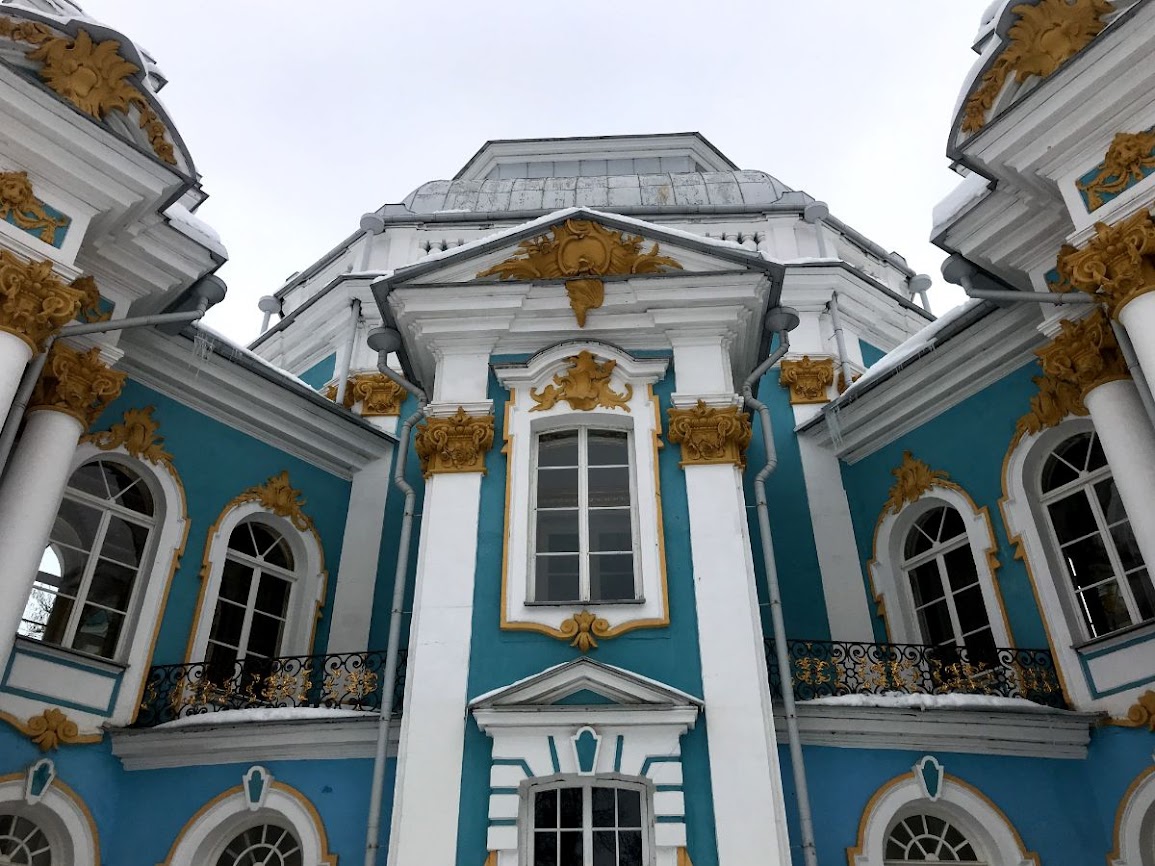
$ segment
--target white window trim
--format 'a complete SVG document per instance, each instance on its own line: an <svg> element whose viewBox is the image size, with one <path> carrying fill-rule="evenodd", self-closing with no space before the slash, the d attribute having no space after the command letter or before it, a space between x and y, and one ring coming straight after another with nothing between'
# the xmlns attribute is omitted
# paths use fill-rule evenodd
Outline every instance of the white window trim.
<svg viewBox="0 0 1155 866"><path fill-rule="evenodd" d="M626 777L616 774L598 776L566 774L558 774L547 777L540 777L522 782L519 788L520 806L518 818L520 866L532 866L533 831L531 827L534 795L542 791L568 787L573 788L613 787L637 791L641 796L641 825L643 852L642 866L653 866L655 857L654 832L655 823L652 810L653 785L647 779ZM588 838L592 832L591 825L586 823L589 818L590 797L583 793L583 838Z"/></svg>
<svg viewBox="0 0 1155 866"><path fill-rule="evenodd" d="M1110 866L1144 866L1151 851L1155 850L1155 767L1149 767L1136 778L1122 797L1117 811L1113 849L1107 858Z"/></svg>
<svg viewBox="0 0 1155 866"><path fill-rule="evenodd" d="M71 866L99 866L99 845L97 828L90 812L83 800L69 787L58 779L54 778L36 805L28 805L25 796L25 774L14 774L0 778L0 811L11 811L36 823L46 835L51 849L53 862L67 863Z"/></svg>
<svg viewBox="0 0 1155 866"><path fill-rule="evenodd" d="M875 597L884 614L889 640L896 643L925 644L917 618L913 594L904 567L904 542L916 520L932 508L945 505L956 510L962 518L996 646L1000 648L1013 648L1011 632L995 577L998 566L997 547L989 512L986 507L979 508L971 497L959 487L935 485L896 514L886 510L875 527L874 556L868 566Z"/></svg>
<svg viewBox="0 0 1155 866"><path fill-rule="evenodd" d="M306 655L312 653L316 626L325 597L326 579L321 542L315 531L301 531L290 520L267 510L257 502L249 501L229 504L214 524L207 539L201 573L202 585L186 655L186 662L197 663L205 661L207 646L228 549L228 541L234 529L246 519L256 517L284 536L292 551L295 577L290 595L288 615L278 656Z"/></svg>
<svg viewBox="0 0 1155 866"><path fill-rule="evenodd" d="M957 778L944 774L939 797L933 802L927 798L915 775L908 773L891 780L876 792L870 800L861 820L857 845L847 851L850 866L885 866L885 843L894 824L903 817L920 813L940 816L956 826L972 844L982 863L999 864L1003 866L1039 866L1037 855L1026 850L1019 835L1000 810L979 790Z"/></svg>
<svg viewBox="0 0 1155 866"><path fill-rule="evenodd" d="M532 553L531 507L537 433L583 426L629 431L635 501L635 565L640 601L620 603L588 603L613 634L639 627L668 625L669 619L658 482L657 449L662 445L658 403L651 386L665 376L669 359L638 359L612 346L594 342L563 343L544 350L524 363L496 366L497 379L511 392L506 407L507 502L502 590L501 628L538 631L561 638L561 625L582 609L585 603L553 605L529 601ZM585 349L593 353L599 361L616 361L611 387L620 394L628 383L633 390L628 409L599 407L586 411L573 410L563 399L549 410L532 411L536 405L530 396L531 389L541 390L570 366L566 359Z"/></svg>

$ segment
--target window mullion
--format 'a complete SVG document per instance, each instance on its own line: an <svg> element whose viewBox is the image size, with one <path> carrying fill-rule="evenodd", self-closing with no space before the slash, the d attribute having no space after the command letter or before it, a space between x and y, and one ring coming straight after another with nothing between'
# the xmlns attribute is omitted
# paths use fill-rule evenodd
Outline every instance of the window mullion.
<svg viewBox="0 0 1155 866"><path fill-rule="evenodd" d="M584 427L579 428L578 446L579 540L579 593L581 601L588 601L591 597L590 583L589 544L589 499L588 478L589 470L588 447L588 428Z"/></svg>
<svg viewBox="0 0 1155 866"><path fill-rule="evenodd" d="M950 583L943 553L941 549L936 557L936 563L941 584L944 591L944 598L946 602L954 636L955 647L965 648L962 638L963 632L955 603L954 596Z"/></svg>
<svg viewBox="0 0 1155 866"><path fill-rule="evenodd" d="M248 642L256 601L256 597L262 573L260 567L255 567L251 578L249 594L246 600L246 606L242 623L242 629L238 641L238 661L244 660L248 653Z"/></svg>
<svg viewBox="0 0 1155 866"><path fill-rule="evenodd" d="M1120 559L1113 539L1108 528L1108 522L1100 504L1093 483L1088 483L1084 490L1090 502L1096 525L1115 576L1115 581L1122 595L1132 623L1137 623L1143 620L1130 588L1130 584Z"/></svg>
<svg viewBox="0 0 1155 866"><path fill-rule="evenodd" d="M593 866L592 812L592 785L583 785L583 859L584 866Z"/></svg>
<svg viewBox="0 0 1155 866"><path fill-rule="evenodd" d="M73 607L62 643L71 648L87 597L112 516L111 512L106 509L103 512L95 534L87 562L79 585L77 589Z"/></svg>

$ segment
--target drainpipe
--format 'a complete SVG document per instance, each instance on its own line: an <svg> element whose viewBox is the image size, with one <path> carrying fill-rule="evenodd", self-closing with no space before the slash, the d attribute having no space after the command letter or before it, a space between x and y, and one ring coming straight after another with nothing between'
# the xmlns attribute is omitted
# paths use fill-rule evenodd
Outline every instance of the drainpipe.
<svg viewBox="0 0 1155 866"><path fill-rule="evenodd" d="M276 314L281 316L282 310L282 303L280 299L273 295L267 295L260 298L258 305L258 309L262 312L263 316L260 331L263 334L269 327L272 315Z"/></svg>
<svg viewBox="0 0 1155 866"><path fill-rule="evenodd" d="M754 479L754 488L771 619L793 776L796 792L801 841L805 866L818 866L808 787L800 739L779 583L772 541L765 482L778 463L768 407L753 396L752 387L771 366L779 361L789 350L789 332L799 324L798 312L788 307L774 307L767 314L766 327L779 337L779 347L749 375L743 384L742 392L746 405L759 414L766 462Z"/></svg>
<svg viewBox="0 0 1155 866"><path fill-rule="evenodd" d="M364 236L363 247L359 270L363 272L367 270L372 250L373 237L383 232L385 228L384 219L374 211L363 215L360 221L360 228L365 232Z"/></svg>
<svg viewBox="0 0 1155 866"><path fill-rule="evenodd" d="M908 285L910 292L919 296L921 305L926 312L931 312L928 295L928 291L932 286L932 281L930 276L926 274L917 274L910 278Z"/></svg>
<svg viewBox="0 0 1155 866"><path fill-rule="evenodd" d="M829 208L824 202L817 201L806 204L802 213L802 220L814 226L817 243L818 254L820 258L827 258L828 252L822 223L829 215Z"/></svg>
<svg viewBox="0 0 1155 866"><path fill-rule="evenodd" d="M841 322L837 290L832 295L828 306L835 338L842 384L839 394L852 384L852 373L847 355L845 338Z"/></svg>
<svg viewBox="0 0 1155 866"><path fill-rule="evenodd" d="M369 347L378 353L378 370L402 387L418 401L418 408L405 419L398 434L398 443L392 483L405 497L396 564L384 674L383 691L371 785L364 860L365 866L376 866L380 842L381 814L388 743L394 708L394 694L397 677L401 625L409 558L409 550L416 499L416 490L405 480L405 469L410 436L413 427L425 414L428 401L425 392L388 366L388 355L402 347L401 334L395 329L384 327L374 329L368 336Z"/></svg>
<svg viewBox="0 0 1155 866"><path fill-rule="evenodd" d="M101 322L68 324L46 339L42 351L33 358L22 377L13 401L12 406L0 432L0 475L6 467L22 420L33 391L46 363L50 350L56 339L149 326L192 323L201 319L209 307L224 299L226 289L225 284L217 277L210 275L194 285L192 292L196 300L196 307L191 311L152 315Z"/></svg>
<svg viewBox="0 0 1155 866"><path fill-rule="evenodd" d="M1122 355L1129 371L1136 386L1150 422L1155 426L1155 398L1153 398L1149 382L1139 363L1132 340L1124 327L1116 319L1110 319Z"/></svg>
<svg viewBox="0 0 1155 866"><path fill-rule="evenodd" d="M337 373L337 389L334 401L337 405L342 405L345 397L358 328L360 323L361 301L355 298L350 305L350 320L347 340L342 348Z"/></svg>

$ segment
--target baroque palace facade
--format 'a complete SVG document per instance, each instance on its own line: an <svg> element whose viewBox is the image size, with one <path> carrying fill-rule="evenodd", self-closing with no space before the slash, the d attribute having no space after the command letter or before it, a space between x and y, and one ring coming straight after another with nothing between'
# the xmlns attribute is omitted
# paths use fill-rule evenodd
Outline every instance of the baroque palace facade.
<svg viewBox="0 0 1155 866"><path fill-rule="evenodd" d="M0 5L0 857L3 866L754 866L901 866L913 863L1155 865L1155 266L1155 4L1146 0L1011 0L985 15L947 145L962 184L934 213L934 239L970 300L936 320L925 308L929 279L836 217L825 204L761 171L742 170L698 133L488 142L459 170L367 215L334 249L263 300L264 331L244 349L197 322L223 295L224 246L195 213L204 197L192 159L156 94L166 82L149 54L65 0L3 0Z"/></svg>

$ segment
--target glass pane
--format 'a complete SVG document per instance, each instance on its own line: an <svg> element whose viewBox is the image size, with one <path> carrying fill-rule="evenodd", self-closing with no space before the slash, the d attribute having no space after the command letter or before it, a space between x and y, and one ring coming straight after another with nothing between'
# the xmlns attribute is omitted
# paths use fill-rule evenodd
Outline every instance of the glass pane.
<svg viewBox="0 0 1155 866"><path fill-rule="evenodd" d="M210 632L210 639L235 647L239 645L244 619L244 609L238 606L223 600L218 600L212 626Z"/></svg>
<svg viewBox="0 0 1155 866"><path fill-rule="evenodd" d="M580 542L578 518L579 513L575 508L565 510L539 510L536 514L536 551L540 553L579 552Z"/></svg>
<svg viewBox="0 0 1155 866"><path fill-rule="evenodd" d="M73 473L68 482L68 487L75 490L82 491L100 499L107 499L109 495L105 480L105 474L98 461L81 466Z"/></svg>
<svg viewBox="0 0 1155 866"><path fill-rule="evenodd" d="M1078 473L1084 470L1087 465L1087 460L1092 434L1088 432L1076 435L1066 440L1055 449L1045 464L1042 479L1044 492L1055 489L1067 481L1059 481L1060 477L1066 478L1069 471Z"/></svg>
<svg viewBox="0 0 1155 866"><path fill-rule="evenodd" d="M137 475L114 463L104 461L102 465L110 493L114 500L124 507L145 515L153 515L153 498L147 487Z"/></svg>
<svg viewBox="0 0 1155 866"><path fill-rule="evenodd" d="M964 634L989 625L986 608L980 587L975 586L954 596L956 611L961 627Z"/></svg>
<svg viewBox="0 0 1155 866"><path fill-rule="evenodd" d="M51 535L51 540L86 552L91 551L97 529L104 513L102 510L68 499L63 499Z"/></svg>
<svg viewBox="0 0 1155 866"><path fill-rule="evenodd" d="M1141 620L1145 621L1155 617L1155 588L1149 575L1146 571L1138 571L1128 576L1129 581L1133 596L1134 596Z"/></svg>
<svg viewBox="0 0 1155 866"><path fill-rule="evenodd" d="M565 466L576 467L578 463L578 431L573 430L543 434L538 437L538 466Z"/></svg>
<svg viewBox="0 0 1155 866"><path fill-rule="evenodd" d="M84 652L110 658L114 655L123 620L123 615L106 610L86 605L82 613L71 648Z"/></svg>
<svg viewBox="0 0 1155 866"><path fill-rule="evenodd" d="M613 830L593 832L593 866L617 866L616 838L617 834Z"/></svg>
<svg viewBox="0 0 1155 866"><path fill-rule="evenodd" d="M954 508L946 508L944 511L944 518L940 535L939 540L944 542L958 537L965 534L965 527L961 515Z"/></svg>
<svg viewBox="0 0 1155 866"><path fill-rule="evenodd" d="M943 556L944 563L951 589L955 591L976 583L978 578L973 556L969 545L946 552Z"/></svg>
<svg viewBox="0 0 1155 866"><path fill-rule="evenodd" d="M1097 534L1081 541L1075 542L1063 548L1062 552L1076 588L1086 587L1114 577L1114 570L1108 557L1103 538Z"/></svg>
<svg viewBox="0 0 1155 866"><path fill-rule="evenodd" d="M557 866L557 838L555 833L534 833L533 866Z"/></svg>
<svg viewBox="0 0 1155 866"><path fill-rule="evenodd" d="M592 789L592 826L597 827L615 827L615 792L614 788L596 787Z"/></svg>
<svg viewBox="0 0 1155 866"><path fill-rule="evenodd" d="M1096 495L1109 525L1128 518L1115 484L1112 478L1105 478L1094 485Z"/></svg>
<svg viewBox="0 0 1155 866"><path fill-rule="evenodd" d="M945 600L939 602L917 611L924 642L935 645L954 641L954 632Z"/></svg>
<svg viewBox="0 0 1155 866"><path fill-rule="evenodd" d="M590 596L592 601L633 600L636 596L632 554L596 554L589 557L590 577Z"/></svg>
<svg viewBox="0 0 1155 866"><path fill-rule="evenodd" d="M619 866L642 866L642 837L640 831L624 831L619 834Z"/></svg>
<svg viewBox="0 0 1155 866"><path fill-rule="evenodd" d="M1099 439L1097 434L1088 434L1091 438L1091 446L1085 468L1089 472L1107 465L1107 460Z"/></svg>
<svg viewBox="0 0 1155 866"><path fill-rule="evenodd" d="M561 469L539 469L537 483L537 507L542 508L575 507L578 505L578 468L563 468Z"/></svg>
<svg viewBox="0 0 1155 866"><path fill-rule="evenodd" d="M625 789L618 789L618 823L619 827L636 828L641 828L641 793L635 790Z"/></svg>
<svg viewBox="0 0 1155 866"><path fill-rule="evenodd" d="M282 620L257 613L252 617L248 642L248 651L264 657L274 657L278 654L281 635L284 624Z"/></svg>
<svg viewBox="0 0 1155 866"><path fill-rule="evenodd" d="M934 544L933 536L929 535L922 525L926 520L925 516L913 526L908 534L904 550L904 555L908 559L930 550Z"/></svg>
<svg viewBox="0 0 1155 866"><path fill-rule="evenodd" d="M621 432L600 431L596 432L591 431L588 436L588 463L592 466L628 466L629 461L628 452L628 434Z"/></svg>
<svg viewBox="0 0 1155 866"><path fill-rule="evenodd" d="M1131 625L1132 621L1118 584L1113 580L1077 594L1092 637L1100 636Z"/></svg>
<svg viewBox="0 0 1155 866"><path fill-rule="evenodd" d="M123 520L115 516L110 516L100 555L127 565L135 566L140 563L144 554L149 535L149 528Z"/></svg>
<svg viewBox="0 0 1155 866"><path fill-rule="evenodd" d="M942 597L944 592L937 560L933 560L910 570L909 574L916 606L921 606Z"/></svg>
<svg viewBox="0 0 1155 866"><path fill-rule="evenodd" d="M291 548L287 539L282 536L278 535L278 539L264 554L265 561L270 564L276 566L289 570L294 569L294 560Z"/></svg>
<svg viewBox="0 0 1155 866"><path fill-rule="evenodd" d="M563 832L559 834L560 850L559 866L583 866L583 833L579 832Z"/></svg>
<svg viewBox="0 0 1155 866"><path fill-rule="evenodd" d="M1144 565L1142 556L1129 523L1122 523L1109 530L1124 570L1129 571Z"/></svg>
<svg viewBox="0 0 1155 866"><path fill-rule="evenodd" d="M631 506L629 470L624 466L614 468L590 468L588 475L588 503L590 507L623 506Z"/></svg>
<svg viewBox="0 0 1155 866"><path fill-rule="evenodd" d="M990 668L999 667L997 652L993 633L987 628L976 632L964 638L964 643L967 650L968 658L972 665L977 667Z"/></svg>
<svg viewBox="0 0 1155 866"><path fill-rule="evenodd" d="M560 828L582 828L582 812L583 790L579 788L561 788L559 792L559 802Z"/></svg>
<svg viewBox="0 0 1155 866"><path fill-rule="evenodd" d="M234 529L229 539L228 546L229 548L254 557L258 556L258 549L257 544L253 536L252 523L242 523Z"/></svg>
<svg viewBox="0 0 1155 866"><path fill-rule="evenodd" d="M226 560L223 568L221 585L219 593L220 597L242 604L247 605L253 571L253 567L230 560Z"/></svg>
<svg viewBox="0 0 1155 866"><path fill-rule="evenodd" d="M557 828L557 790L547 790L535 793L534 804L534 828Z"/></svg>
<svg viewBox="0 0 1155 866"><path fill-rule="evenodd" d="M291 586L290 582L269 574L262 574L258 587L256 602L256 610L281 618L285 618Z"/></svg>
<svg viewBox="0 0 1155 866"><path fill-rule="evenodd" d="M535 561L535 600L541 602L558 602L579 600L579 556L538 555Z"/></svg>
<svg viewBox="0 0 1155 866"><path fill-rule="evenodd" d="M136 569L124 566L101 558L97 563L89 589L87 601L123 612L127 611L133 585L136 575Z"/></svg>
<svg viewBox="0 0 1155 866"><path fill-rule="evenodd" d="M1085 536L1094 531L1097 526L1091 506L1084 490L1080 489L1075 493L1049 505L1048 509L1058 540L1062 543Z"/></svg>
<svg viewBox="0 0 1155 866"><path fill-rule="evenodd" d="M589 548L591 552L619 552L632 551L633 547L631 511L627 509L615 509L611 510L592 510L589 516Z"/></svg>

